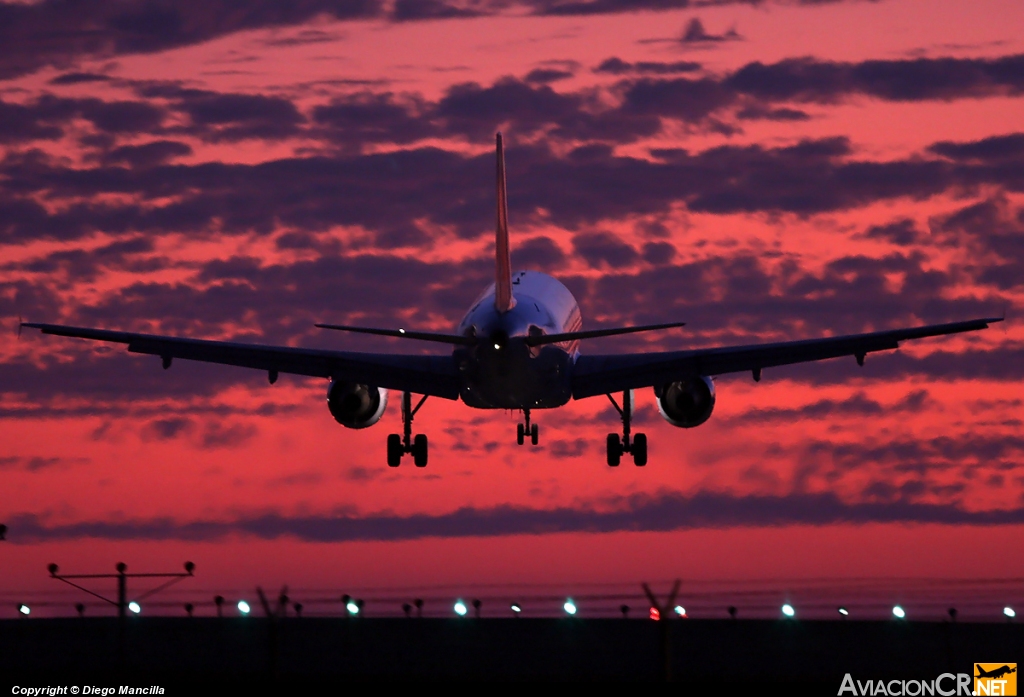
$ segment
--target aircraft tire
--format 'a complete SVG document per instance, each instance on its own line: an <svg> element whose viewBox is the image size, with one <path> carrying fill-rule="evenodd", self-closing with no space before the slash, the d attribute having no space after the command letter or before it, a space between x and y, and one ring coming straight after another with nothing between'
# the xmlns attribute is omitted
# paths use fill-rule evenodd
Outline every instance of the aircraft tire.
<svg viewBox="0 0 1024 697"><path fill-rule="evenodd" d="M520 423L521 424L517 424L517 445L523 445L525 441L525 430L524 425Z"/></svg>
<svg viewBox="0 0 1024 697"><path fill-rule="evenodd" d="M641 467L645 466L648 460L647 451L647 436L642 433L637 433L634 438L632 450L633 459L636 466Z"/></svg>
<svg viewBox="0 0 1024 697"><path fill-rule="evenodd" d="M538 445L539 437L539 428L537 424L533 424L530 432L532 445Z"/></svg>
<svg viewBox="0 0 1024 697"><path fill-rule="evenodd" d="M390 434L387 439L387 463L389 467L399 467L403 453L401 438L398 434Z"/></svg>
<svg viewBox="0 0 1024 697"><path fill-rule="evenodd" d="M415 436L412 448L412 452L415 466L421 468L427 466L428 454L428 443L427 436L423 434L419 434Z"/></svg>
<svg viewBox="0 0 1024 697"><path fill-rule="evenodd" d="M612 467L617 467L620 463L622 451L621 443L618 434L613 433L608 434L606 442L607 446L607 464Z"/></svg>

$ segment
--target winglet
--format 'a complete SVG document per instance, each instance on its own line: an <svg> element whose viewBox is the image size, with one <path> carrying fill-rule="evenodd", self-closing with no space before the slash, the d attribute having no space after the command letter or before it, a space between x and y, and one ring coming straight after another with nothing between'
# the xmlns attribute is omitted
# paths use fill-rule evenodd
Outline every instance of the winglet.
<svg viewBox="0 0 1024 697"><path fill-rule="evenodd" d="M496 134L497 178L496 184L497 198L496 247L495 246L496 259L495 306L499 313L504 313L512 309L515 305L515 300L512 294L511 281L511 266L507 211L507 197L505 167L502 136L500 132Z"/></svg>

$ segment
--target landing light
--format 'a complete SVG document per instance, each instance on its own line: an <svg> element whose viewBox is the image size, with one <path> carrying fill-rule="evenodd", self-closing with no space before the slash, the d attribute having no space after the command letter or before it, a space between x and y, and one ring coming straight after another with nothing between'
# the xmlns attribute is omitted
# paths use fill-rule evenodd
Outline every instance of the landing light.
<svg viewBox="0 0 1024 697"><path fill-rule="evenodd" d="M237 608L240 613L244 615L248 615L251 610L250 605L244 600L240 600L237 604Z"/></svg>
<svg viewBox="0 0 1024 697"><path fill-rule="evenodd" d="M141 611L141 606L137 602L133 601L128 604L128 609L133 613L138 615Z"/></svg>
<svg viewBox="0 0 1024 697"><path fill-rule="evenodd" d="M577 611L577 607L571 598L567 599L563 606L565 612L570 615L575 615Z"/></svg>
<svg viewBox="0 0 1024 697"><path fill-rule="evenodd" d="M795 610L792 605L787 603L782 606L781 611L786 617L791 618L795 616Z"/></svg>
<svg viewBox="0 0 1024 697"><path fill-rule="evenodd" d="M19 613L23 615L29 615L31 611L28 605L23 604L19 604L18 609Z"/></svg>
<svg viewBox="0 0 1024 697"><path fill-rule="evenodd" d="M458 599L454 606L454 610L457 615L464 616L468 613L468 609L464 602Z"/></svg>
<svg viewBox="0 0 1024 697"><path fill-rule="evenodd" d="M1012 607L1007 606L1003 608L1003 613L1006 617L1011 619L1015 618L1016 614Z"/></svg>
<svg viewBox="0 0 1024 697"><path fill-rule="evenodd" d="M900 619L904 619L906 615L904 610L901 606L897 605L892 608L892 613L896 618Z"/></svg>

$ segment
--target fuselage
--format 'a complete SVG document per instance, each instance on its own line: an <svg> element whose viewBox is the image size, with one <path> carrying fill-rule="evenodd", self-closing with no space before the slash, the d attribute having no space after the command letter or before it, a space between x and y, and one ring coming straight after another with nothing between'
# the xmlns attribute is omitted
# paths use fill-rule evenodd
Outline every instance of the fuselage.
<svg viewBox="0 0 1024 697"><path fill-rule="evenodd" d="M583 323L578 303L567 288L551 276L536 271L522 271L511 274L514 306L500 313L495 304L495 284L490 285L478 298L458 326L457 334L485 339L474 346L457 348L453 355L459 370L461 399L469 406L477 408L518 409L551 408L566 404L571 399L571 380L572 368L579 354L577 340L534 347L526 346L526 337L542 334L556 334L579 331Z"/></svg>

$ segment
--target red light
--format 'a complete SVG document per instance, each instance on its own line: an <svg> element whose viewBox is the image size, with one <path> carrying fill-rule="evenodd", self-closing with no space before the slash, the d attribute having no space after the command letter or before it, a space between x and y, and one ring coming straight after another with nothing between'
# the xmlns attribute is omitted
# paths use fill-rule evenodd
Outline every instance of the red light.
<svg viewBox="0 0 1024 697"><path fill-rule="evenodd" d="M661 619L660 612L657 608L651 607L650 610L650 616L649 614L651 620L656 620L656 621Z"/></svg>

